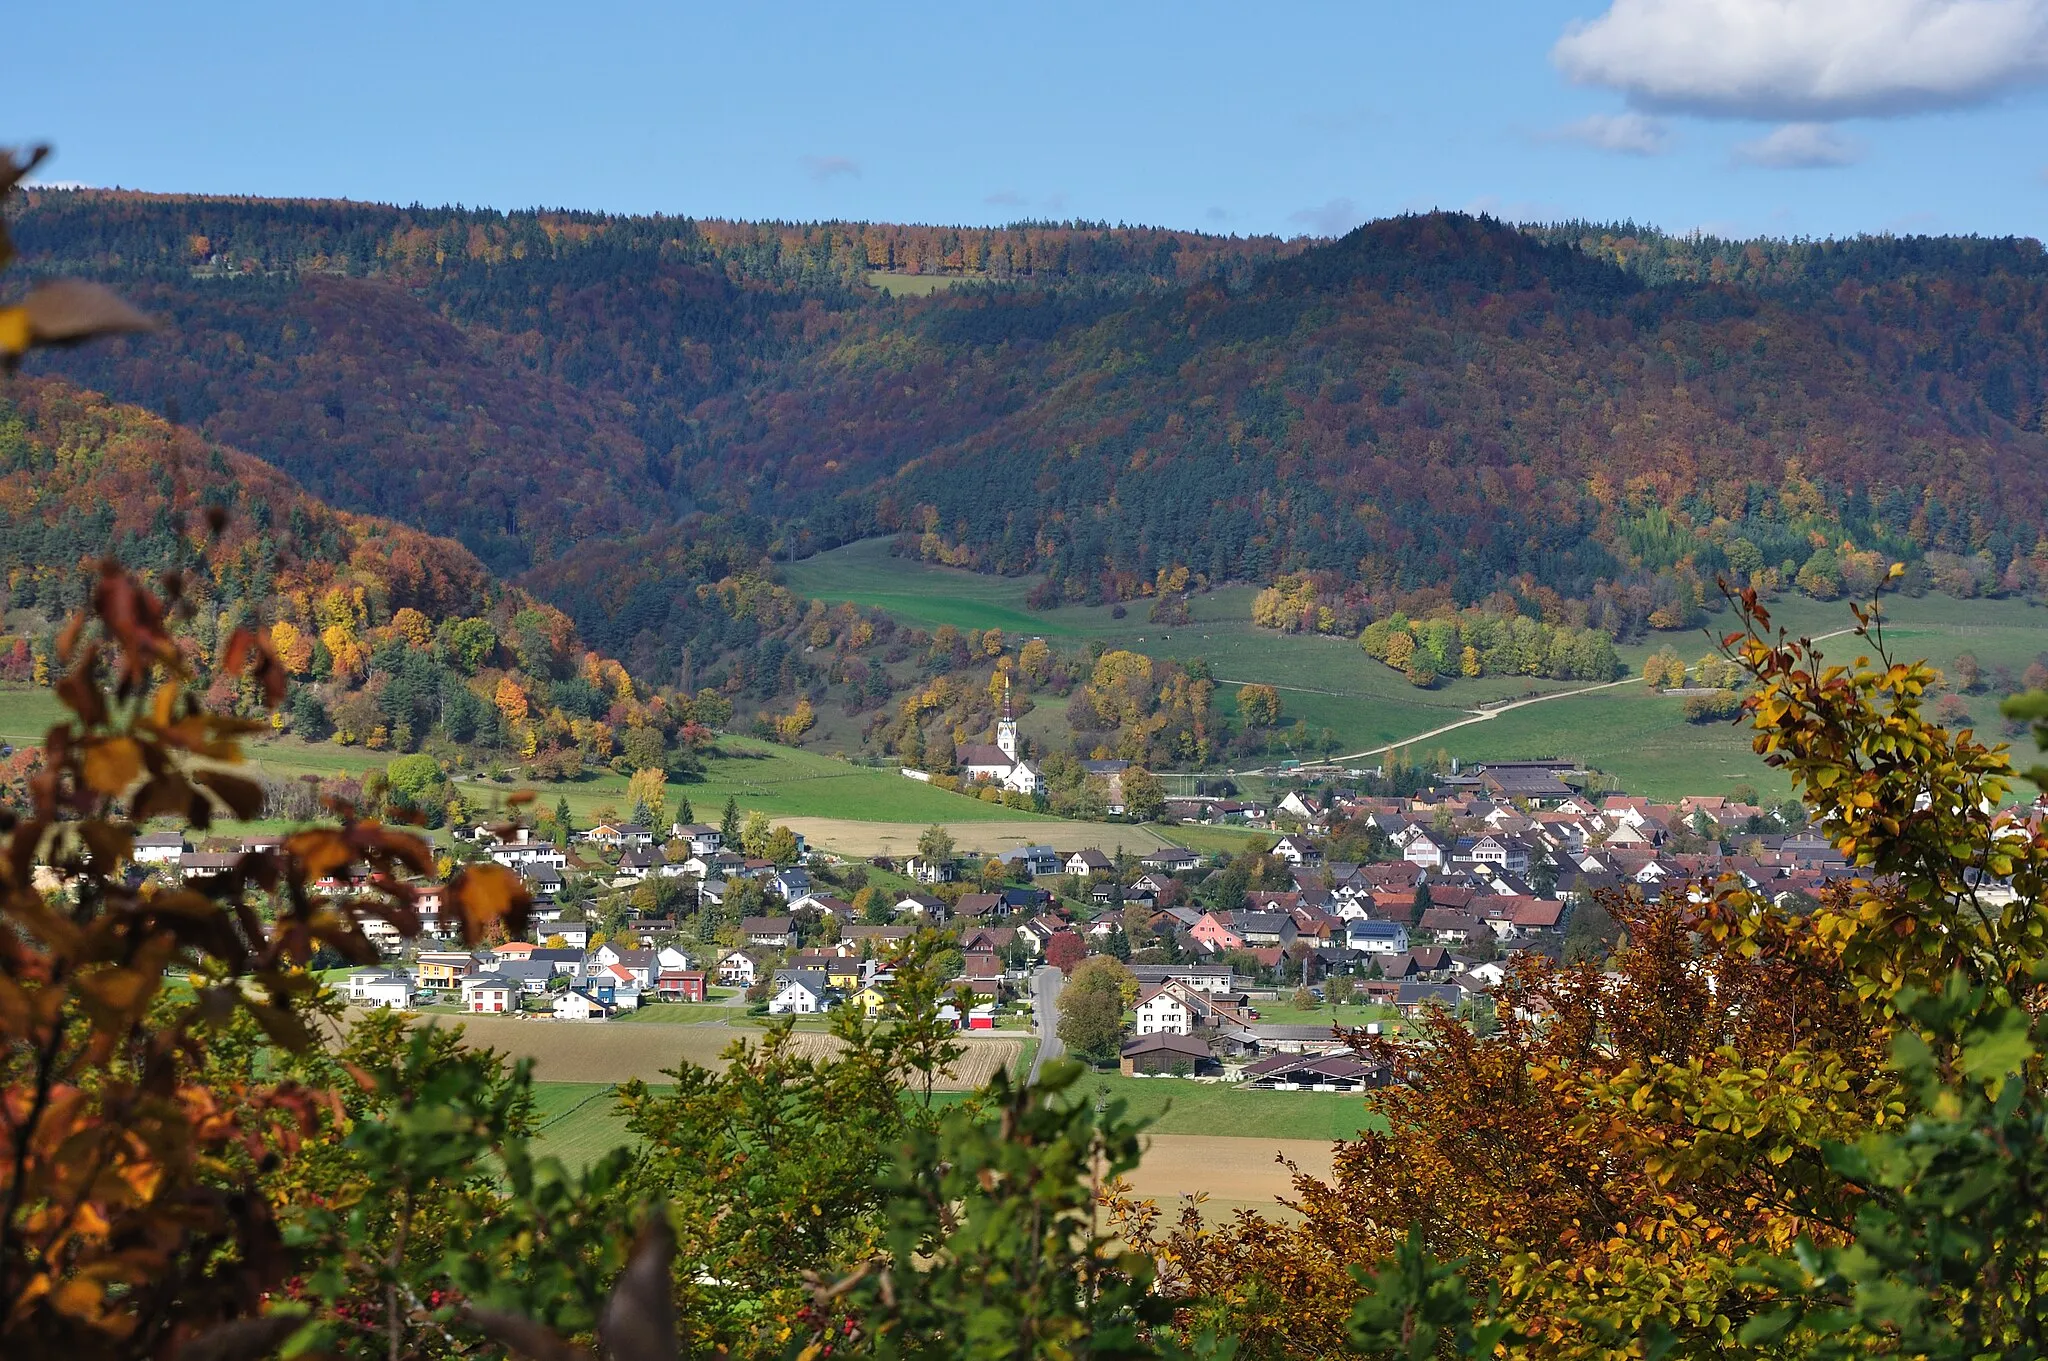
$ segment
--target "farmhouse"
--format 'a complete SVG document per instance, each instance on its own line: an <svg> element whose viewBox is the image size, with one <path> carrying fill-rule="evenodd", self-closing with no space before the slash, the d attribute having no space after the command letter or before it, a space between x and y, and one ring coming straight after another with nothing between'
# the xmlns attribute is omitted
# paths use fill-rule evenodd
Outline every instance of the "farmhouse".
<svg viewBox="0 0 2048 1361"><path fill-rule="evenodd" d="M176 865L191 848L182 832L166 832L162 833L149 833L136 838L132 855L134 862L138 864L167 864Z"/></svg>

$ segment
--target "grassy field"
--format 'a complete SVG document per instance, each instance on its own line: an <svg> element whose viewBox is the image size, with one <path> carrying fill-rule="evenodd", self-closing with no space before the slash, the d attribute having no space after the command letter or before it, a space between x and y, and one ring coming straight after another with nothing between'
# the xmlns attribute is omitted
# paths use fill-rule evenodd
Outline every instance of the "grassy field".
<svg viewBox="0 0 2048 1361"><path fill-rule="evenodd" d="M1197 1135L1235 1138L1326 1141L1355 1138L1362 1130L1377 1126L1362 1097L1337 1093L1255 1091L1234 1084L1101 1074L1085 1077L1079 1090L1085 1095L1121 1100L1132 1115L1149 1120L1151 1132L1164 1135Z"/></svg>
<svg viewBox="0 0 2048 1361"><path fill-rule="evenodd" d="M881 271L869 271L866 276L867 284L888 294L923 297L969 281L965 276L949 275L912 275Z"/></svg>
<svg viewBox="0 0 2048 1361"><path fill-rule="evenodd" d="M1735 724L1694 725L1683 720L1682 700L1630 685L1527 706L1416 745L1416 753L1442 750L1460 758L1570 757L1618 776L1629 791L1667 799L1686 793L1715 793L1744 782L1775 793L1785 792L1787 784L1753 754L1747 729ZM1997 664L2020 674L2048 645L2048 612L2011 600L1962 601L1930 596L1886 598L1885 642L1897 659L1930 661L1948 671L1960 653L1973 652L1986 673ZM1853 624L1844 605L1789 598L1773 610L1774 622L1796 636L1818 636ZM1964 697L1982 739L2001 742L1998 694ZM1819 643L1824 659L1846 665L1867 650L1861 640L1846 635ZM1708 650L1708 638L1699 634L1661 637L1690 662ZM2030 740L2013 740L2015 761L2024 766L2040 758ZM1654 648L1639 644L1623 652L1635 665Z"/></svg>
<svg viewBox="0 0 2048 1361"><path fill-rule="evenodd" d="M1028 610L1023 600L1038 578L997 578L893 557L887 540L869 540L791 564L784 570L792 589L824 599L879 607L916 626L996 627L1072 647L1096 640L1162 657L1204 658L1220 681L1218 704L1232 710L1236 682L1260 681L1281 689L1283 718L1333 730L1346 752L1363 750L1469 717L1473 708L1505 699L1577 688L1566 683L1523 679L1458 680L1418 692L1394 672L1365 658L1352 640L1277 634L1250 624L1251 586L1226 586L1193 598L1194 624L1173 630L1145 623L1143 602L1133 603L1120 621L1108 606ZM1628 790L1659 797L1718 792L1740 782L1779 792L1784 783L1750 751L1745 733L1732 726L1686 724L1681 699L1656 696L1633 684L1523 707L1413 745L1414 756L1442 751L1465 760L1569 756L1616 775ZM2015 600L1965 600L1930 596L1886 598L1887 640L1899 658L1929 660L1946 669L1964 651L1975 653L1985 673L2002 664L2017 675L2048 648L2048 612ZM1789 596L1771 606L1775 622L1796 636L1818 636L1853 624L1846 605ZM1650 653L1668 644L1689 662L1708 652L1733 618L1723 612L1699 632L1657 635L1618 650L1634 672ZM1063 746L1067 738L1051 706L1025 718L1026 732ZM1969 697L1971 715L1986 736L2000 734L1995 694ZM1858 641L1841 637L1822 644L1826 655L1852 661ZM2013 745L2022 764L2039 758L2023 738Z"/></svg>
<svg viewBox="0 0 2048 1361"><path fill-rule="evenodd" d="M1271 683L1281 690L1283 721L1304 720L1314 728L1330 727L1348 751L1395 739L1460 718L1474 704L1570 687L1562 683L1526 678L1467 680L1437 691L1418 691L1393 671L1367 658L1351 639L1277 633L1251 624L1253 586L1223 586L1190 600L1194 623L1175 629L1145 622L1146 603L1129 604L1126 619L1115 619L1112 606L1065 605L1048 611L1031 611L1024 602L1037 577L1001 578L891 556L887 540L868 540L805 559L782 569L791 589L817 598L879 608L917 627L1000 628L1007 634L1038 636L1072 649L1093 640L1163 658L1206 660L1219 682L1219 704L1234 713L1236 685L1248 682ZM1026 731L1065 744L1066 734L1039 725L1057 722L1049 708L1024 721Z"/></svg>
<svg viewBox="0 0 2048 1361"><path fill-rule="evenodd" d="M1204 1192L1228 1206L1258 1204L1289 1191L1287 1171L1274 1160L1282 1153L1317 1175L1327 1175L1331 1142L1352 1138L1374 1124L1360 1097L1326 1093L1253 1092L1227 1085L1104 1076L1091 1079L1083 1090L1123 1100L1132 1114L1152 1118L1145 1160L1133 1182L1140 1194L1165 1198ZM535 1152L578 1167L629 1141L609 1083L540 1081L533 1084L538 1122ZM944 1105L965 1098L965 1093L937 1093Z"/></svg>

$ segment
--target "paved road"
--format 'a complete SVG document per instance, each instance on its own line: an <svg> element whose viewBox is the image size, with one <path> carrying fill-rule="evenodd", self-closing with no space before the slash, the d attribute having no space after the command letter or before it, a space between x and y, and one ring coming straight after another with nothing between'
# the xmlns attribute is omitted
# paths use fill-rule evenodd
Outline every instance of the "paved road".
<svg viewBox="0 0 2048 1361"><path fill-rule="evenodd" d="M1032 979L1032 988L1039 1043L1028 1077L1030 1081L1037 1081L1041 1067L1047 1060L1063 1056L1064 1048L1057 1035L1059 1019L1058 999L1065 982L1065 975L1057 967L1043 966L1035 972Z"/></svg>

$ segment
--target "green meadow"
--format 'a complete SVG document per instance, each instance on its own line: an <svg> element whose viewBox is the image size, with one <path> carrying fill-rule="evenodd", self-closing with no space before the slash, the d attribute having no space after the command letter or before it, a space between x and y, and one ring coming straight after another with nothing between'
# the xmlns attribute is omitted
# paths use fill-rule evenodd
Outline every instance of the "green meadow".
<svg viewBox="0 0 2048 1361"><path fill-rule="evenodd" d="M1146 603L1133 601L1120 621L1109 606L1068 606L1033 612L1023 602L1038 579L993 577L891 556L888 540L868 540L785 566L789 587L806 595L878 608L915 627L997 628L1074 649L1094 640L1159 657L1206 660L1219 681L1218 704L1234 712L1237 683L1271 683L1281 691L1283 718L1333 730L1344 753L1368 750L1468 718L1480 705L1579 688L1571 683L1522 679L1449 680L1426 692L1367 658L1350 639L1278 634L1250 624L1253 586L1225 586L1190 598L1194 623L1171 629L1145 622ZM1414 757L1441 751L1462 759L1573 758L1616 776L1627 790L1657 797L1719 792L1741 782L1780 791L1783 782L1751 752L1747 735L1738 726L1687 724L1679 698L1656 695L1635 683L1528 705L1407 746ZM2017 675L2048 649L2048 611L2016 600L1962 600L1930 595L1884 599L1884 639L1894 657L1951 669L1958 654L1973 652L1985 674L2001 664ZM1817 637L1854 626L1847 603L1789 597L1771 604L1773 623L1793 636ZM1701 630L1659 635L1618 649L1634 672L1652 652L1669 645L1690 663L1709 651L1734 620L1724 611ZM1995 693L1965 697L1972 720L1985 740L2005 740ZM1067 741L1057 706L1046 706L1023 720L1026 731L1050 743ZM1847 635L1820 643L1827 659L1852 662L1863 644ZM2012 739L2020 764L2040 759L2025 737Z"/></svg>
<svg viewBox="0 0 2048 1361"><path fill-rule="evenodd" d="M1253 1091L1231 1083L1202 1083L1161 1078L1131 1078L1105 1073L1086 1076L1078 1089L1084 1098L1120 1101L1154 1133L1262 1139L1298 1139L1328 1141L1356 1138L1363 1130L1380 1127L1360 1096L1335 1093ZM567 1164L578 1167L630 1141L610 1083L534 1082L537 1155L559 1157ZM935 1103L949 1105L968 1099L968 1092L934 1092Z"/></svg>

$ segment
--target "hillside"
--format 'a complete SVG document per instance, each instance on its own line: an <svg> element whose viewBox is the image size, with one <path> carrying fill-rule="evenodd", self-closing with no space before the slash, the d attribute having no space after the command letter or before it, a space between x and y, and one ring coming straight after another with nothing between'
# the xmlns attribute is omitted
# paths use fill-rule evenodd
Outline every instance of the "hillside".
<svg viewBox="0 0 2048 1361"><path fill-rule="evenodd" d="M585 649L566 615L498 580L463 546L387 520L335 510L265 463L151 414L59 381L17 378L0 391L0 568L4 568L6 637L0 637L0 678L47 683L57 629L91 586L93 565L110 550L134 567L180 575L191 610L180 626L180 641L213 708L250 709L246 685L217 668L228 636L245 623L264 628L292 683L276 726L300 741L361 747L381 762L420 748L572 776L587 764L690 768L699 718L723 723L731 706L635 686L618 663ZM423 769L417 787L399 792L410 805L438 820L456 794L439 775Z"/></svg>
<svg viewBox="0 0 2048 1361"><path fill-rule="evenodd" d="M1150 592L1161 569L1259 585L1301 570L1344 619L1486 601L1636 638L1650 628L1693 627L1718 575L1826 595L1860 587L1871 563L1898 557L1950 594L2037 594L2047 573L2043 350L2048 346L2048 260L2035 242L1916 238L1825 243L1725 242L1579 224L1537 231L1446 213L1379 221L1332 243L1286 243L1076 224L980 231L859 224L763 224L38 191L21 217L20 240L37 265L110 278L171 320L176 337L123 341L43 363L261 454L334 503L446 533L572 615L588 639L648 670L704 662L702 584L875 534L899 534L927 560L1046 578L1033 605L1127 599ZM963 283L918 297L868 286L875 272Z"/></svg>

